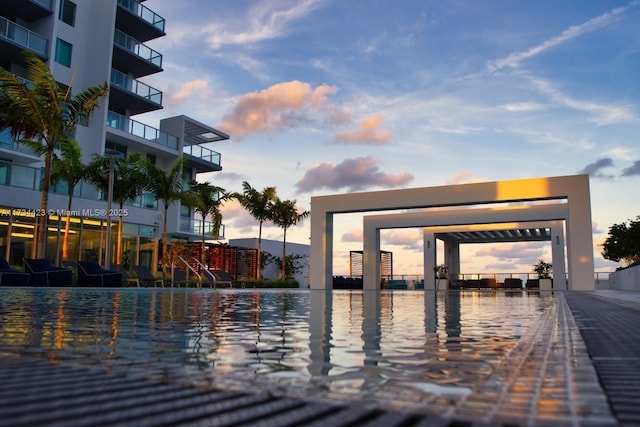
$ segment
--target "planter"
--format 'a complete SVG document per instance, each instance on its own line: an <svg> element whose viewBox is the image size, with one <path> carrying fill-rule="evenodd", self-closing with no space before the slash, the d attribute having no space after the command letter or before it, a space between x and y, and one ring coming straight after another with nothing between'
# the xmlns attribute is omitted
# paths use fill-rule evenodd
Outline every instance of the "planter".
<svg viewBox="0 0 640 427"><path fill-rule="evenodd" d="M436 279L436 290L448 290L449 288L448 283L449 283L448 279Z"/></svg>
<svg viewBox="0 0 640 427"><path fill-rule="evenodd" d="M540 278L539 281L539 289L542 290L552 290L552 279L548 278Z"/></svg>

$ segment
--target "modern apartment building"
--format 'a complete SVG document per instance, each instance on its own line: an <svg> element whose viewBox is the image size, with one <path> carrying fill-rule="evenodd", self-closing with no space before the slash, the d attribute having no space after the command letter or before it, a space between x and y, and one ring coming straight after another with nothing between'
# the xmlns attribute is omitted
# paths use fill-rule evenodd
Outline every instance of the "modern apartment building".
<svg viewBox="0 0 640 427"><path fill-rule="evenodd" d="M165 35L165 20L140 0L2 0L0 4L0 65L21 77L28 78L22 51L30 50L47 62L56 80L79 90L106 82L110 83L110 93L102 108L98 109L87 124L78 126L75 135L82 149L84 162L89 162L94 155L106 155L140 153L162 168L170 169L182 156L188 160L184 180L195 179L197 173L221 170L221 155L210 148L212 142L227 140L229 136L214 128L185 116L171 117L160 121L157 127L148 126L135 118L139 114L161 109L163 93L142 81L145 76L162 72L163 55L152 48L153 40ZM35 218L34 211L40 207L41 194L39 190L43 161L23 145L16 144L7 131L0 134L0 254L14 264L21 264L22 257L32 257ZM104 262L106 255L114 262L115 226L111 231L111 238L107 239L108 222L105 215L100 215L107 206L106 197L88 184L83 183L75 189L72 210L73 216L69 240L69 260L94 259ZM129 263L155 267L158 256L158 243L162 230L162 209L149 193L127 205L123 231L123 251ZM68 192L64 183L51 189L46 255L52 262L60 262L60 247L68 198ZM174 204L169 211L168 230L171 238L197 239L203 226L184 205ZM107 251L104 246L110 239L112 247Z"/></svg>

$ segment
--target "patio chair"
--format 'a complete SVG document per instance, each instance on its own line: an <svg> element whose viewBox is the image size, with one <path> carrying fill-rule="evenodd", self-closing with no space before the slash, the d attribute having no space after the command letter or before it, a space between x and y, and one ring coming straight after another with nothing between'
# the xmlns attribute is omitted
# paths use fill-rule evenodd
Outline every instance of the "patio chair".
<svg viewBox="0 0 640 427"><path fill-rule="evenodd" d="M218 284L223 285L228 285L231 289L233 286L233 278L227 273L224 270L220 269L213 269L215 270L211 270L211 272L214 276L216 280L215 281L215 285L217 286Z"/></svg>
<svg viewBox="0 0 640 427"><path fill-rule="evenodd" d="M78 273L78 286L107 287L122 287L122 273L111 270L107 270L103 268L95 261L77 261Z"/></svg>
<svg viewBox="0 0 640 427"><path fill-rule="evenodd" d="M29 281L29 274L17 271L12 269L7 261L2 257L0 257L0 286L23 286L28 285Z"/></svg>
<svg viewBox="0 0 640 427"><path fill-rule="evenodd" d="M181 270L177 268L173 268L173 272L171 284L172 288L174 283L184 283L186 288L187 286L188 288L188 279L185 273Z"/></svg>
<svg viewBox="0 0 640 427"><path fill-rule="evenodd" d="M67 268L53 266L49 260L44 258L40 259L30 259L24 258L25 272L29 274L29 285L48 286L73 286L73 272Z"/></svg>
<svg viewBox="0 0 640 427"><path fill-rule="evenodd" d="M142 265L138 265L133 267L136 274L139 282L143 283L143 285L152 281L155 287L158 283L164 288L164 279L156 279L151 272L148 267Z"/></svg>
<svg viewBox="0 0 640 427"><path fill-rule="evenodd" d="M138 278L134 278L129 276L128 272L124 267L122 264L114 264L113 267L115 271L121 273L122 275L123 285L125 285L129 283L134 283L139 289L140 285L140 282Z"/></svg>

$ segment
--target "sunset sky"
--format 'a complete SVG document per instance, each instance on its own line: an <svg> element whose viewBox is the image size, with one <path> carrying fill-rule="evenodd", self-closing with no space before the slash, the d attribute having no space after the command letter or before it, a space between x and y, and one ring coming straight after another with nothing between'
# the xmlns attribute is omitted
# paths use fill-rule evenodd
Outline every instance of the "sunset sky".
<svg viewBox="0 0 640 427"><path fill-rule="evenodd" d="M611 271L618 264L602 260L598 246L606 237L609 226L640 216L640 1L562 0L517 1L509 0L387 0L151 0L144 4L167 20L165 37L146 43L164 55L164 72L143 80L164 92L164 110L135 118L156 127L160 118L184 114L229 133L232 139L209 147L222 154L223 171L198 177L231 191L240 191L243 179L258 189L275 185L281 198L297 199L299 208L309 209L310 197L318 195L588 173L590 178L596 270ZM529 272L540 257L550 260L549 242L471 246L463 250L462 272ZM382 249L393 251L396 274L422 273L421 230L389 230L382 234ZM334 274L348 274L348 251L362 249L362 214L336 217ZM230 203L223 208L227 239L257 237L257 223L239 206ZM309 244L309 220L288 232L288 241ZM267 225L263 238L282 239L282 230Z"/></svg>

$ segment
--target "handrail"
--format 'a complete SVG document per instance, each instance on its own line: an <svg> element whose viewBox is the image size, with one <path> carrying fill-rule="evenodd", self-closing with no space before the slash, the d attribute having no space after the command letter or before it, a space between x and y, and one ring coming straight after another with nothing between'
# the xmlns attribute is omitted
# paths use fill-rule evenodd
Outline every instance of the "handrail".
<svg viewBox="0 0 640 427"><path fill-rule="evenodd" d="M162 54L154 50L130 36L120 30L116 29L114 33L114 44L134 54L144 60L160 68L162 67Z"/></svg>
<svg viewBox="0 0 640 427"><path fill-rule="evenodd" d="M201 283L202 279L201 278L195 269L185 260L180 256L175 257L182 262L183 263L184 263L188 270L186 275L187 283L188 285L189 273L190 270L193 273L195 277L198 277L198 288L201 288ZM171 262L171 287L173 287L174 282L174 278L175 262Z"/></svg>
<svg viewBox="0 0 640 427"><path fill-rule="evenodd" d="M164 32L165 28L165 19L147 7L143 5L137 0L118 0L118 4L152 25L158 29Z"/></svg>
<svg viewBox="0 0 640 427"><path fill-rule="evenodd" d="M0 37L8 39L24 47L26 47L43 56L47 56L48 39L30 30L3 17L0 17Z"/></svg>
<svg viewBox="0 0 640 427"><path fill-rule="evenodd" d="M217 284L217 280L215 276L207 269L207 267L202 264L197 258L191 256L191 260L195 261L195 262L201 269L206 278L209 279L210 283L210 288L212 283L214 288L216 288Z"/></svg>

